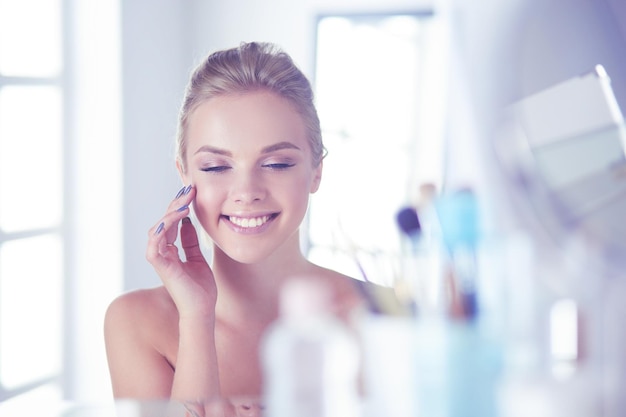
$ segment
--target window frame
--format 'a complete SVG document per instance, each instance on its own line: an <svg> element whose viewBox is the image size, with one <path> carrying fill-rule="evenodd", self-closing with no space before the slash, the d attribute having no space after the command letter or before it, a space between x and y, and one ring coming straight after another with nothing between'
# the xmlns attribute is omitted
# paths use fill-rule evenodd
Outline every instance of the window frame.
<svg viewBox="0 0 626 417"><path fill-rule="evenodd" d="M0 228L0 245L9 242L43 236L54 236L60 239L63 256L61 263L61 272L65 286L71 279L71 269L68 262L68 254L71 244L68 231L70 229L68 209L72 205L67 203L72 198L68 181L70 169L67 159L71 149L71 142L70 131L68 122L71 118L69 102L69 82L68 71L70 59L69 36L70 28L67 24L69 0L60 0L59 5L60 9L59 18L61 66L58 74L49 76L25 76L0 74L0 89L11 86L23 87L38 86L47 86L57 88L62 98L60 112L61 116L60 127L60 164L63 168L61 176L63 195L61 211L61 217L58 224L47 227L16 231L6 232ZM59 369L57 373L28 381L17 387L8 390L0 379L0 402L6 401L28 393L46 385L52 384L62 388L66 358L64 338L62 334L59 338L59 349L62 353ZM66 317L74 313L67 308L70 303L65 302L67 292L61 291L59 305L65 306L64 311L60 312L60 328L65 328Z"/></svg>

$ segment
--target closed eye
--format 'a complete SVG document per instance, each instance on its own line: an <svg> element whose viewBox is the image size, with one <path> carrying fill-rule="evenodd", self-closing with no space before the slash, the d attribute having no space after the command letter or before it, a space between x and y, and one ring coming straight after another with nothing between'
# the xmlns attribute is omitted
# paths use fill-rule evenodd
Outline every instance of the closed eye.
<svg viewBox="0 0 626 417"><path fill-rule="evenodd" d="M204 172L221 173L231 168L228 166L212 166L210 167L204 167L199 169Z"/></svg>
<svg viewBox="0 0 626 417"><path fill-rule="evenodd" d="M296 165L293 163L269 163L271 164L267 164L261 165L265 168L268 168L274 170L284 170L292 167Z"/></svg>

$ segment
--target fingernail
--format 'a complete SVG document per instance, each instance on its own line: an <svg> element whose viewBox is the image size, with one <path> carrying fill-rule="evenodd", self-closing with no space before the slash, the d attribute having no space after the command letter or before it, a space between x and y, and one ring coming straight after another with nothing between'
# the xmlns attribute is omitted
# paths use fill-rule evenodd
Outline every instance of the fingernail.
<svg viewBox="0 0 626 417"><path fill-rule="evenodd" d="M185 206L182 206L175 211L180 212L181 212L187 209L188 207L188 205L183 205Z"/></svg>
<svg viewBox="0 0 626 417"><path fill-rule="evenodd" d="M185 217L182 219L182 223L185 223L190 224L191 222L191 221L189 217Z"/></svg>
<svg viewBox="0 0 626 417"><path fill-rule="evenodd" d="M175 199L177 199L182 196L185 192L186 188L184 185L177 194L176 193Z"/></svg>
<svg viewBox="0 0 626 417"><path fill-rule="evenodd" d="M186 195L191 191L192 187L191 183L190 185L187 186L184 190L184 195Z"/></svg>
<svg viewBox="0 0 626 417"><path fill-rule="evenodd" d="M164 224L162 221L158 226L156 230L155 231L155 235L156 235L162 232L164 228Z"/></svg>

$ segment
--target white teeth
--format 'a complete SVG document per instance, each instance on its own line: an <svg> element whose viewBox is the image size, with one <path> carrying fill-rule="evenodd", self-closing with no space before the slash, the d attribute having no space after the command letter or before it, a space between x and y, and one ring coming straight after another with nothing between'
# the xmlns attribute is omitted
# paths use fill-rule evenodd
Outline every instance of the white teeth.
<svg viewBox="0 0 626 417"><path fill-rule="evenodd" d="M252 218L245 218L230 216L229 219L231 222L243 228L253 228L261 226L269 220L269 216L263 216Z"/></svg>

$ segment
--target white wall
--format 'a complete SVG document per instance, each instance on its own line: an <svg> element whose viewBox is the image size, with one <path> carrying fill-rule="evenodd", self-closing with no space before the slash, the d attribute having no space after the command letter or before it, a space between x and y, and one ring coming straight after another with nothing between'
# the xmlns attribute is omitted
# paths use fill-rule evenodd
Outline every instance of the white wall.
<svg viewBox="0 0 626 417"><path fill-rule="evenodd" d="M623 2L612 0L604 1L572 0L535 0L526 2L520 16L520 36L511 43L511 48L517 48L519 53L510 65L519 81L517 86L519 95L530 94L571 77L577 76L592 69L597 64L604 65L610 77L617 97L623 108L626 108L626 34L623 30L623 26L626 22L626 9Z"/></svg>
<svg viewBox="0 0 626 417"><path fill-rule="evenodd" d="M124 245L124 273L125 289L153 286L159 283L158 278L145 260L145 250L148 230L163 214L170 201L181 186L174 166L173 147L178 109L191 64L190 19L191 10L186 2L174 0L134 0L121 2L122 22L123 138L124 194L123 223Z"/></svg>

